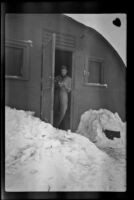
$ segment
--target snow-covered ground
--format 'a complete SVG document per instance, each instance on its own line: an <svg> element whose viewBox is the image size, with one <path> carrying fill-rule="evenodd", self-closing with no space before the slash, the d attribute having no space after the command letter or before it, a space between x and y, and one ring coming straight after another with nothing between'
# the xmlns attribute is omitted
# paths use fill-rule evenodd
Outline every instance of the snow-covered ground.
<svg viewBox="0 0 134 200"><path fill-rule="evenodd" d="M50 124L43 122L38 117L34 117L34 113L27 111L12 109L6 106L5 111L5 140L6 154L5 161L6 159L5 179L6 191L126 191L126 165L124 140L115 144L120 143L120 145L113 146L103 145L102 136L100 140L102 144L97 146L97 142L99 141L99 137L93 141L89 136L89 132L86 133L88 129L85 130L86 137L81 135L85 125L85 120L83 126L79 124L78 131L81 134L60 130L55 128ZM109 142L105 140L105 144ZM122 128L124 124L120 121L122 124ZM117 121L120 119L119 116ZM100 128L96 130L100 130Z"/></svg>

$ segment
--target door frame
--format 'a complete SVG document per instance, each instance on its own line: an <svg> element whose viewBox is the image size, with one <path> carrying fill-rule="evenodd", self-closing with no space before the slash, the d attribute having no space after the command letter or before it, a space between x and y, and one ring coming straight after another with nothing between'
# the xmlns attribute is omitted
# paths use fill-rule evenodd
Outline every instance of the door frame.
<svg viewBox="0 0 134 200"><path fill-rule="evenodd" d="M47 43L50 41L52 41L52 49L54 46L54 52L52 54L52 65L53 67L52 68L52 72L49 78L48 79L50 78L52 82L51 95L52 105L50 107L50 121L49 123L53 124L53 111L54 95L54 78L55 63L55 52L56 44L55 46L56 35L57 34L53 33L50 38L50 39ZM42 104L43 106L42 101L43 103L44 89L45 89L44 87L44 83L46 79L44 79L43 70L44 66L43 59L44 61L43 55L44 57L44 45L48 45L44 43L42 43L42 56L41 71L41 83L40 98L40 117L42 120L42 110L43 112ZM48 122L47 120L46 122Z"/></svg>
<svg viewBox="0 0 134 200"><path fill-rule="evenodd" d="M47 40L47 39L51 34L55 33L56 38L55 43L55 52L56 50L57 49L65 51L68 51L72 53L72 74L71 72L72 84L71 99L70 116L70 128L72 131L72 125L73 121L72 123L74 108L73 109L74 101L74 79L73 81L74 73L74 60L73 62L74 53L76 50L75 44L76 42L76 37L74 35L66 33L67 32L61 32L61 31L59 32L56 30L49 29L45 28L42 29L43 33L41 34L43 34L42 43L43 45L43 41ZM43 62L43 49L42 51L42 61L41 78L41 86L42 84L42 78ZM40 117L41 115L41 107L40 109ZM71 45L70 42L70 37L71 39ZM62 38L60 42L60 37ZM67 41L65 42L65 44L63 40ZM41 87L41 92L42 90L42 85ZM54 65L54 69L55 71L55 67ZM41 98L42 100L42 95ZM46 37L45 35L46 33ZM40 102L41 104L41 101Z"/></svg>
<svg viewBox="0 0 134 200"><path fill-rule="evenodd" d="M70 123L69 121L70 125L70 131L72 128L72 124L73 114L72 116L73 112L73 106L74 102L73 104L74 100L73 97L74 97L73 93L74 94L73 90L74 92L74 86L73 82L74 84L73 75L74 77L73 72L74 72L73 65L73 57L75 50L69 49L65 48L67 47L62 47L56 46L55 49L55 51L58 50L71 52L72 56L71 57L72 61L71 64L72 62L71 67L71 74L72 86L71 95L71 99L70 114Z"/></svg>

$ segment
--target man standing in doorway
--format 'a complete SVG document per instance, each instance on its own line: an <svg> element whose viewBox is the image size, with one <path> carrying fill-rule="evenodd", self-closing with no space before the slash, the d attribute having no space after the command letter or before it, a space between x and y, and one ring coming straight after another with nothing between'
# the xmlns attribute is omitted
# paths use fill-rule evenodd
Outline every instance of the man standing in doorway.
<svg viewBox="0 0 134 200"><path fill-rule="evenodd" d="M66 113L68 106L68 100L69 94L71 91L71 78L67 75L68 71L66 66L64 64L61 68L61 75L57 76L55 79L55 87L56 91L55 93L55 97L54 108L56 113L58 109L59 111L59 116L57 117L55 126L58 127L59 127ZM59 103L59 108L58 106Z"/></svg>

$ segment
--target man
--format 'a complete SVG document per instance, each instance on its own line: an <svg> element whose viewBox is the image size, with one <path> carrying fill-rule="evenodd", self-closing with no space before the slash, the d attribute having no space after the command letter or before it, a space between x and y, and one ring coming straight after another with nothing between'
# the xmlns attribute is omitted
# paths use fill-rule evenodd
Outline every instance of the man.
<svg viewBox="0 0 134 200"><path fill-rule="evenodd" d="M59 127L66 113L68 106L68 100L69 94L71 91L71 78L67 75L68 71L66 66L63 65L61 68L61 75L57 76L55 79L55 100L54 105L55 111L53 112L57 112L54 114L58 114L57 113L59 109L59 116L57 116L56 122L55 126L58 127ZM58 106L59 104L59 108Z"/></svg>

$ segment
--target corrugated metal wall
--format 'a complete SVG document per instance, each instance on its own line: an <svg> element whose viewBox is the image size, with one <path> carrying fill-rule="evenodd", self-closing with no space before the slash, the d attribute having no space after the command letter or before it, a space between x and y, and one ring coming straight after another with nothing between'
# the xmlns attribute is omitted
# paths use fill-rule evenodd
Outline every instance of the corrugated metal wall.
<svg viewBox="0 0 134 200"><path fill-rule="evenodd" d="M93 30L89 28L89 30L82 25L61 15L37 14L10 14L6 16L6 39L25 40L32 40L33 44L33 47L30 47L30 66L29 64L30 73L29 80L26 81L22 80L16 80L6 79L6 104L12 107L17 107L15 108L22 109L31 110L35 111L37 116L40 116L40 79L41 75L42 55L42 47L43 37L45 37L44 30L47 29L53 32L57 31L56 32L68 35L72 35L72 38L75 38L75 47L74 52L81 51L88 57L95 57L104 59L104 68L105 80L108 86L107 88L89 86L83 87L83 84L77 91L74 84L80 83L83 78L83 72L84 68L78 68L81 67L76 59L78 58L73 55L74 57L73 64L73 79L72 106L72 110L73 130L76 129L81 115L85 110L90 108L97 109L103 107L108 109L114 112L118 112L124 121L125 119L125 86L126 82L125 77L126 70L122 62L119 57L105 40L103 40L101 36ZM58 35L57 40L60 39L65 43L64 39L59 37Z"/></svg>

